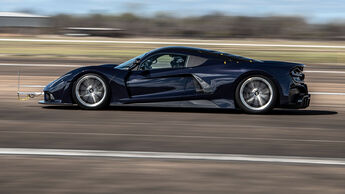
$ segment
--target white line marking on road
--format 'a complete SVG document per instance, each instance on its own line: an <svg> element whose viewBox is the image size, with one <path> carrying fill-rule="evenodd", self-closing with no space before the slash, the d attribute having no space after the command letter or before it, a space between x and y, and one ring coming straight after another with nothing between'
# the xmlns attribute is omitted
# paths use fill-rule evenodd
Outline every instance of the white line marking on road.
<svg viewBox="0 0 345 194"><path fill-rule="evenodd" d="M310 73L320 73L335 74L345 74L345 71L315 71L309 70L311 71L307 70L303 72Z"/></svg>
<svg viewBox="0 0 345 194"><path fill-rule="evenodd" d="M0 63L0 66L17 66L32 67L84 67L81 65L72 65L56 64L10 64Z"/></svg>
<svg viewBox="0 0 345 194"><path fill-rule="evenodd" d="M293 44L289 45L283 44L256 44L234 43L223 43L201 42L182 42L176 41L178 42L160 41L128 41L122 40L124 41L120 41L112 40L114 41L102 40L79 40L57 39L10 39L2 38L0 41L26 42L55 42L76 43L101 43L134 44L150 44L171 45L198 45L219 46L240 46L261 47L284 47L305 48L345 48L345 46L339 45L341 46L333 45L297 45Z"/></svg>
<svg viewBox="0 0 345 194"><path fill-rule="evenodd" d="M317 95L339 95L344 96L345 94L345 93L338 93L324 92L309 92L310 94Z"/></svg>
<svg viewBox="0 0 345 194"><path fill-rule="evenodd" d="M22 155L55 156L60 156L83 157L107 157L130 158L139 158L162 159L169 159L192 160L205 160L228 161L260 162L279 163L309 164L332 165L345 165L345 158L331 158L309 157L283 156L255 155L229 154L222 154L200 153L187 153L165 152L154 152L132 151L115 151L93 150L84 150L62 149L45 149L23 148L0 148L0 155Z"/></svg>

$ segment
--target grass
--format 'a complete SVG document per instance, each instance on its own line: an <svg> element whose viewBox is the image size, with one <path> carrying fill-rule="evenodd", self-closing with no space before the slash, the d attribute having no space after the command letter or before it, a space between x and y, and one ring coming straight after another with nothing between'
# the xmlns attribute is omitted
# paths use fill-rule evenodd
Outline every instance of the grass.
<svg viewBox="0 0 345 194"><path fill-rule="evenodd" d="M7 56L16 57L44 58L65 59L78 59L82 58L87 59L97 59L117 62L121 62L129 59L155 48L161 47L167 45L137 44L123 44L101 43L65 43L43 42L18 42L0 41L0 59ZM218 50L230 53L263 60L278 60L305 63L315 63L320 64L324 63L341 64L345 63L345 49L306 48L265 47L252 47L248 46L244 47L236 46L223 46L219 47L215 46L200 46L203 48ZM291 41L282 40L278 41L262 40L243 40L242 43L254 43L291 44ZM304 41L304 42L293 41L292 44L312 44ZM162 39L150 39L150 41L162 41ZM241 43L241 40L235 40L236 43ZM321 46L325 44L325 42L320 42ZM313 42L313 44L318 44L318 42ZM146 41L149 39L140 39Z"/></svg>

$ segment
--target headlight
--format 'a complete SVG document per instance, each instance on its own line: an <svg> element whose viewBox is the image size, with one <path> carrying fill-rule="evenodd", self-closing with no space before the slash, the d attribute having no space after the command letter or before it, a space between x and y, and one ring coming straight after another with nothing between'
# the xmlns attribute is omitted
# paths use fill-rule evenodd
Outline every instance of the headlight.
<svg viewBox="0 0 345 194"><path fill-rule="evenodd" d="M292 69L290 73L290 74L292 78L295 82L299 83L304 81L305 75L303 73L303 67L296 67Z"/></svg>
<svg viewBox="0 0 345 194"><path fill-rule="evenodd" d="M44 100L47 101L55 100L54 96L50 93L48 92L44 92Z"/></svg>

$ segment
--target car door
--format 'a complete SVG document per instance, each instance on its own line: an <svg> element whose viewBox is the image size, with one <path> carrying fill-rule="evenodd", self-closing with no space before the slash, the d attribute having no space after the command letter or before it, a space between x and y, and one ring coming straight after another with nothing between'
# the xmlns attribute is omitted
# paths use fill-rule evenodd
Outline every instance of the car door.
<svg viewBox="0 0 345 194"><path fill-rule="evenodd" d="M188 73L189 69L186 68L188 57L187 55L170 53L159 53L161 54L156 54L145 59L138 65L137 69L131 71L126 82L130 98L127 100L130 102L150 102L184 100L192 98L196 95L195 85L193 76Z"/></svg>

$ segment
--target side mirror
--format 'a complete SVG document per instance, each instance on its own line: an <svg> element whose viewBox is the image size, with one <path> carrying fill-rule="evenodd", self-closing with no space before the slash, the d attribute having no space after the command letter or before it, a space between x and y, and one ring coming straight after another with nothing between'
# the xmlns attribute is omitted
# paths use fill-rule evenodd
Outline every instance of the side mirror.
<svg viewBox="0 0 345 194"><path fill-rule="evenodd" d="M140 58L139 58L135 59L135 60L132 65L129 66L129 70L132 70L139 65L141 61Z"/></svg>

